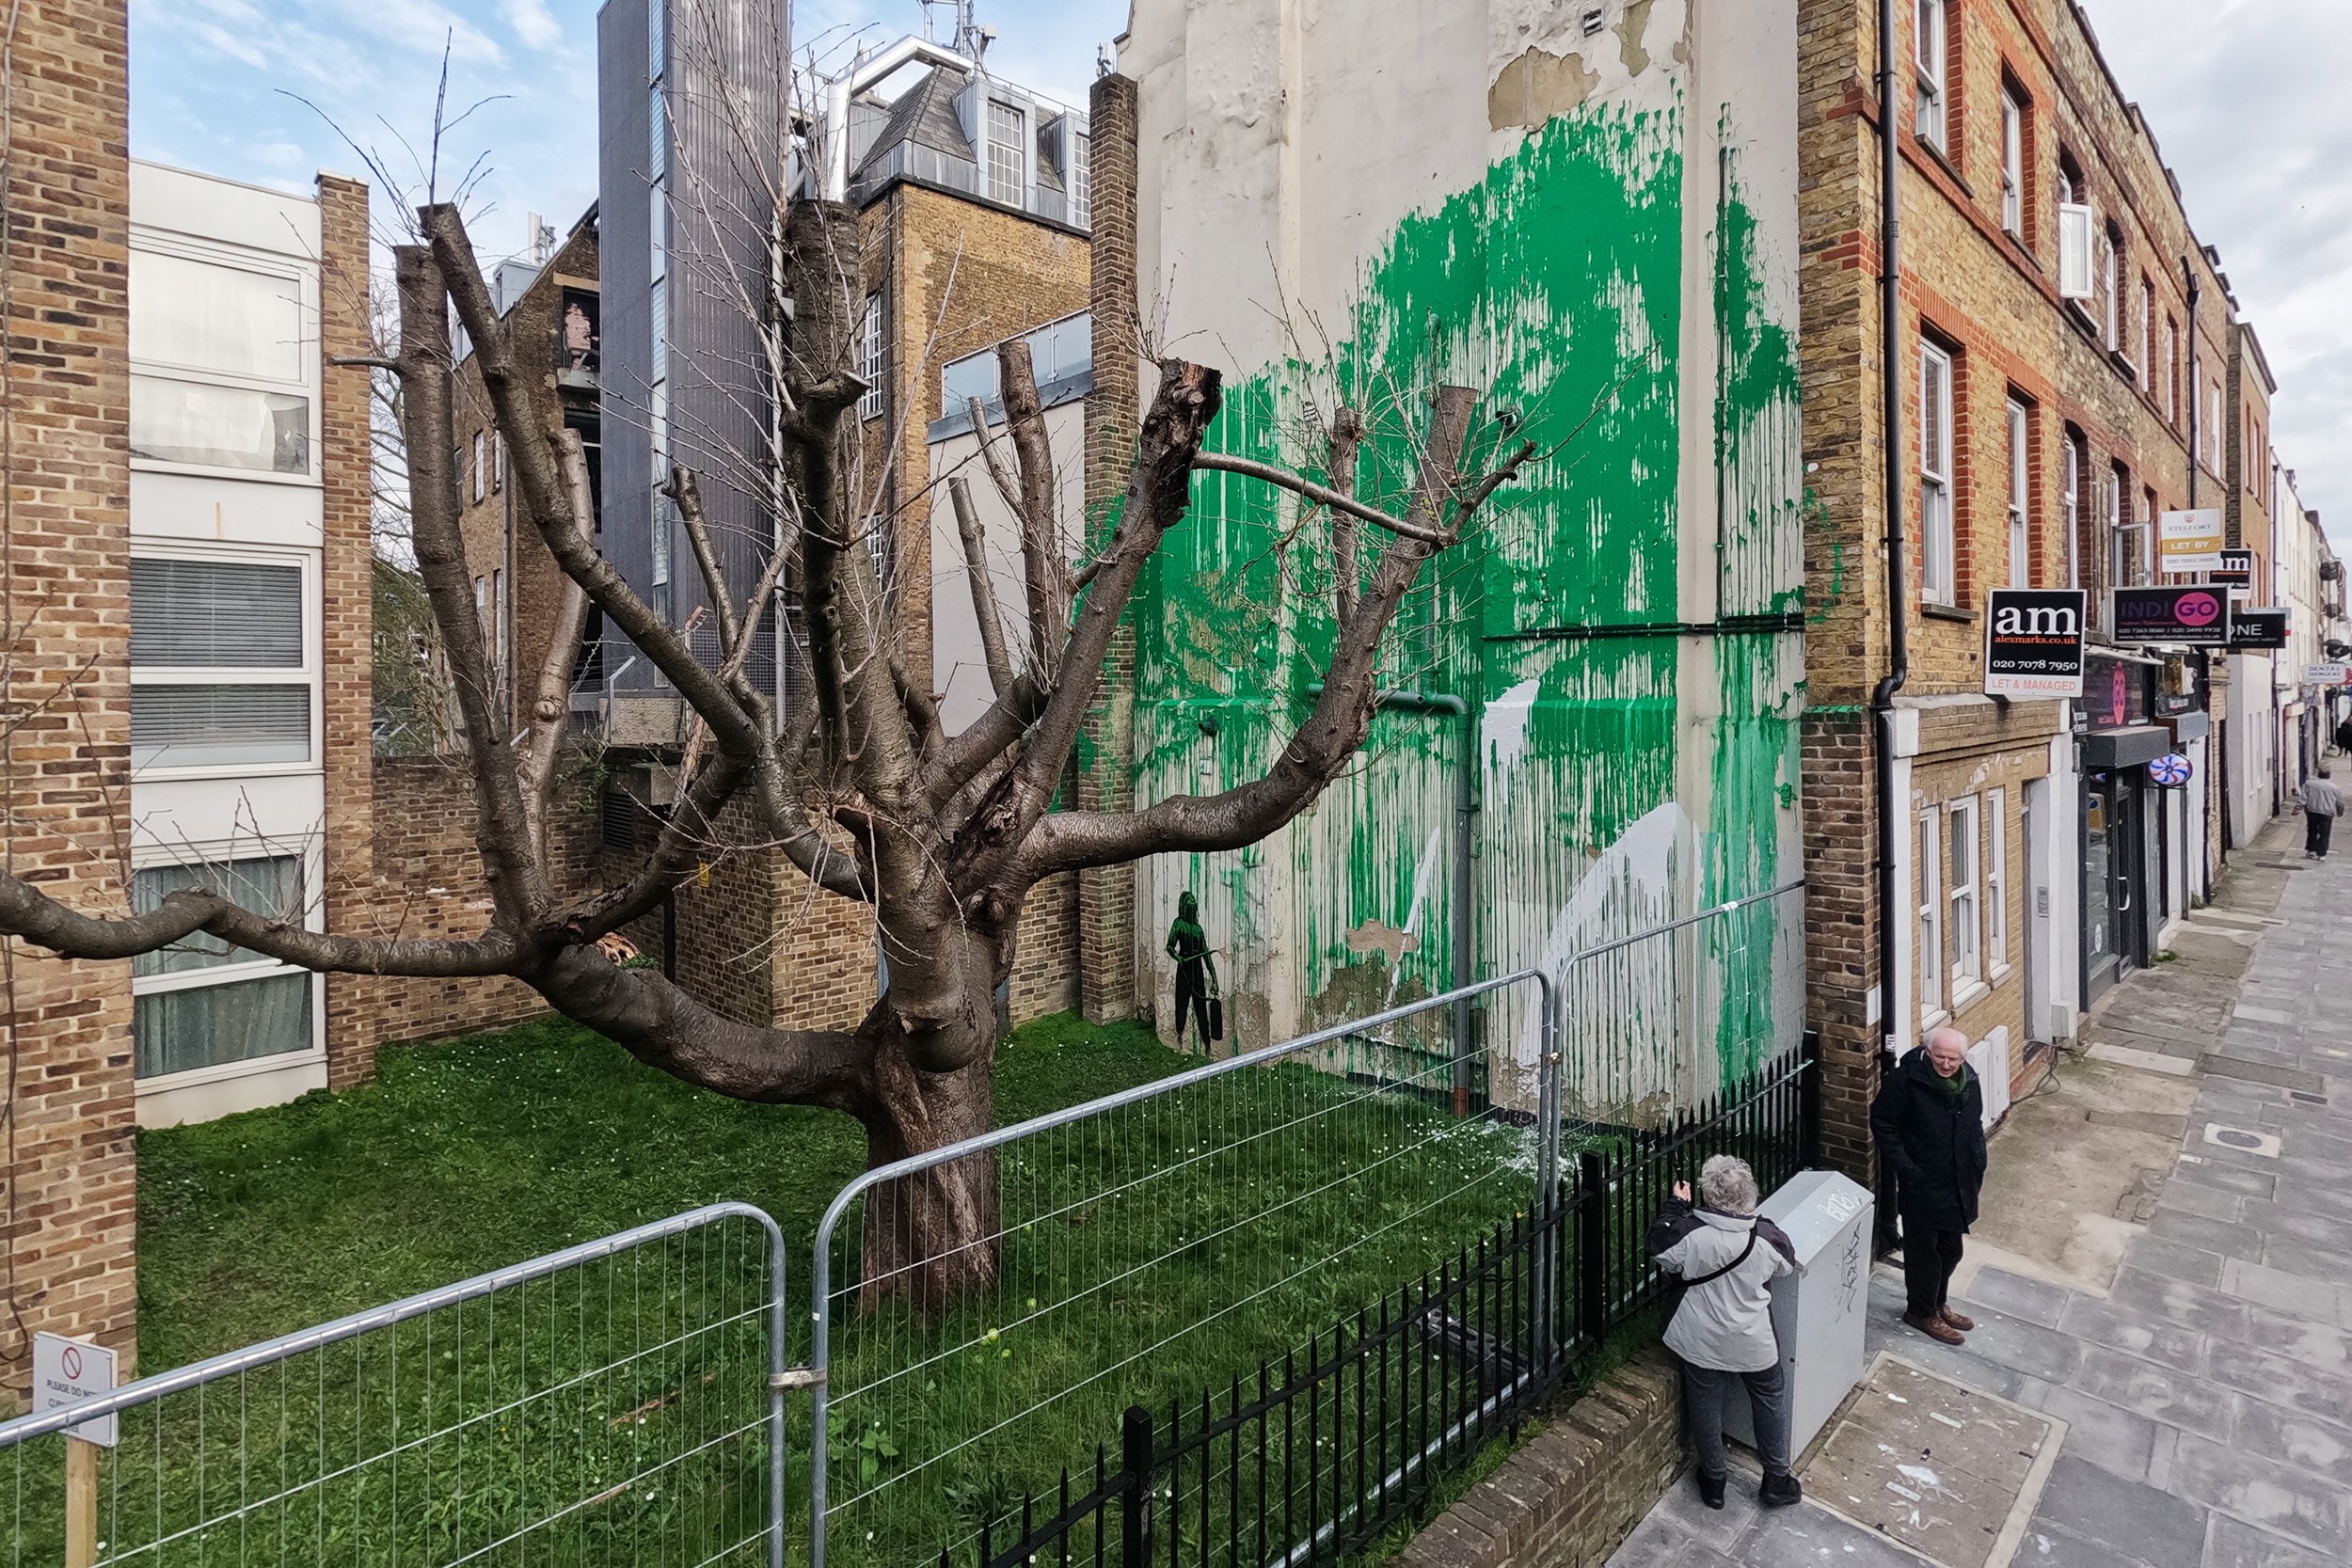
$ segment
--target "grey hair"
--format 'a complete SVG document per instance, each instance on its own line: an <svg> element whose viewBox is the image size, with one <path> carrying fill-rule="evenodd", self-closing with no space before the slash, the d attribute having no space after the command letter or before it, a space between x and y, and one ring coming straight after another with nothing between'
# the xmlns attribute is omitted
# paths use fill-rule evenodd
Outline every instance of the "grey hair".
<svg viewBox="0 0 2352 1568"><path fill-rule="evenodd" d="M1749 1165L1738 1157L1719 1154L1708 1159L1702 1167L1699 1180L1700 1196L1708 1207L1721 1212L1737 1215L1754 1213L1759 1200L1756 1180Z"/></svg>

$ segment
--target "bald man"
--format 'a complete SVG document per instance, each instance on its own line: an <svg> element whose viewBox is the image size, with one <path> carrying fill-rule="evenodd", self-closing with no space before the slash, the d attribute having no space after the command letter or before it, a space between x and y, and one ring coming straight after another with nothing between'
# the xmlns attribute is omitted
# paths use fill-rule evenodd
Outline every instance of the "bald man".
<svg viewBox="0 0 2352 1568"><path fill-rule="evenodd" d="M1897 1176L1907 1299L1903 1323L1946 1344L1959 1345L1974 1322L1952 1310L1947 1300L1949 1282L1963 1256L1963 1237L1978 1217L1979 1196L1987 1161L1981 1085L1966 1063L1967 1037L1948 1025L1931 1034L1924 1047L1913 1050L1889 1074L1871 1108L1871 1122L1877 1149Z"/></svg>

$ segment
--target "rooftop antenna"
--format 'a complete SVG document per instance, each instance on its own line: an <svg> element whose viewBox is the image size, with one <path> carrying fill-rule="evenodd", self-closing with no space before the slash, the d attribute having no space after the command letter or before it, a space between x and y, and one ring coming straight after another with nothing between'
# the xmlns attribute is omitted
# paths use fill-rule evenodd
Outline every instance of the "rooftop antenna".
<svg viewBox="0 0 2352 1568"><path fill-rule="evenodd" d="M920 0L925 13L927 37L931 33L930 13L936 7L951 6L955 13L955 31L947 46L954 52L977 63L993 35L992 30L980 28L976 20L976 0Z"/></svg>

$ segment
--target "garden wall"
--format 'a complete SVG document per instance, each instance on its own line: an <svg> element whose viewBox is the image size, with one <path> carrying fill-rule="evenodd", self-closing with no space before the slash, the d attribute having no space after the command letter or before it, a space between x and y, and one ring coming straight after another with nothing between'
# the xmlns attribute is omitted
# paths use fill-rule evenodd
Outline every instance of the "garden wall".
<svg viewBox="0 0 2352 1568"><path fill-rule="evenodd" d="M1675 1373L1659 1360L1643 1359L1620 1368L1556 1418L1495 1472L1419 1533L1393 1560L1398 1568L1601 1568L1688 1462L1680 1433Z"/></svg>

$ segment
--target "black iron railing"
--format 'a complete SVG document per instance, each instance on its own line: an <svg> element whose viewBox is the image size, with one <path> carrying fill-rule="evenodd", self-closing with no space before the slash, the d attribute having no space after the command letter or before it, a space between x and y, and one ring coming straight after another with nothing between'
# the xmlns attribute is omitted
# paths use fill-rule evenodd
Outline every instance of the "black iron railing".
<svg viewBox="0 0 2352 1568"><path fill-rule="evenodd" d="M941 1552L942 1568L1311 1568L1343 1560L1405 1518L1422 1514L1436 1486L1498 1436L1513 1431L1618 1328L1650 1304L1666 1284L1643 1244L1660 1203L1712 1154L1745 1158L1768 1193L1819 1155L1819 1053L1808 1046L1661 1131L1588 1131L1574 1181L1549 1202L1502 1224L1438 1269L1311 1337L1307 1345L1186 1404L1126 1410L1116 1452L1099 1446L1090 1467L981 1527L973 1542Z"/></svg>

